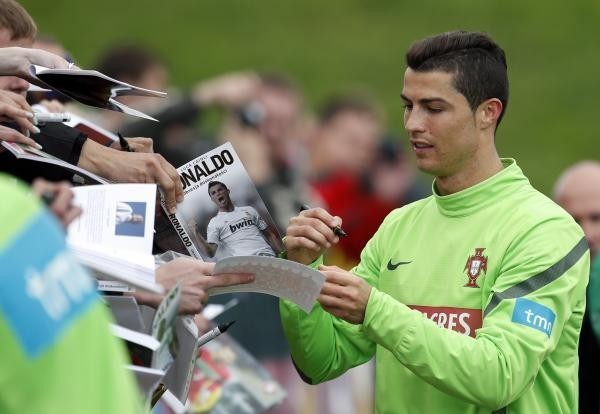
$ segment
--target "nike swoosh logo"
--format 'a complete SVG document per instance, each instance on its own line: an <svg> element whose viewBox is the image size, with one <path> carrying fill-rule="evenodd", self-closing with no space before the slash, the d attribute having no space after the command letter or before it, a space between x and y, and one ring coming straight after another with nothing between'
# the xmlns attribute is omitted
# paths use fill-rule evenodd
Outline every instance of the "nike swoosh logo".
<svg viewBox="0 0 600 414"><path fill-rule="evenodd" d="M401 261L394 264L392 263L391 259L390 259L387 265L387 269L391 271L396 270L398 266L412 263L412 261Z"/></svg>

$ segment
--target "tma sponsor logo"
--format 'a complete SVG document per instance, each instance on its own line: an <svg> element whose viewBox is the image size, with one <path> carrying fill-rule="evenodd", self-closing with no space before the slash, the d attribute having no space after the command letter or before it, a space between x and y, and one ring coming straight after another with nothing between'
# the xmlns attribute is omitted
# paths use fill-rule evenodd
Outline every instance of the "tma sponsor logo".
<svg viewBox="0 0 600 414"><path fill-rule="evenodd" d="M512 316L512 321L532 328L541 331L550 337L555 321L556 314L547 307L540 304L524 298L518 298L516 301Z"/></svg>

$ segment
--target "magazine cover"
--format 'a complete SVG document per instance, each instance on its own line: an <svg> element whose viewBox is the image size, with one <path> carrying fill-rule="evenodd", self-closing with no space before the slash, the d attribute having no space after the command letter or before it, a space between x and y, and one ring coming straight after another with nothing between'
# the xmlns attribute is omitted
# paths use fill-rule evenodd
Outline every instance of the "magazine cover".
<svg viewBox="0 0 600 414"><path fill-rule="evenodd" d="M207 261L214 262L225 257L255 255L259 256L276 257L283 249L281 238L271 217L239 158L230 143L226 143L177 168L183 185L185 200L178 205L176 214L167 214L168 219L178 235L181 242L192 256Z"/></svg>

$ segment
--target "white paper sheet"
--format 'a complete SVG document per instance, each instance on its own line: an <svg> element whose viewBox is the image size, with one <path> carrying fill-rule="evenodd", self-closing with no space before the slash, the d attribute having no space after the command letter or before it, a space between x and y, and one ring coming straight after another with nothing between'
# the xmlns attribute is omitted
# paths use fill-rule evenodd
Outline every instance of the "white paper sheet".
<svg viewBox="0 0 600 414"><path fill-rule="evenodd" d="M291 261L277 258L258 256L237 256L223 259L217 262L213 272L216 275L226 273L251 273L255 275L255 279L252 283L233 286L213 288L209 290L209 295L214 295L235 292L252 292L263 293L287 299L295 303L308 313L313 306L325 281L325 277L319 272L307 266Z"/></svg>

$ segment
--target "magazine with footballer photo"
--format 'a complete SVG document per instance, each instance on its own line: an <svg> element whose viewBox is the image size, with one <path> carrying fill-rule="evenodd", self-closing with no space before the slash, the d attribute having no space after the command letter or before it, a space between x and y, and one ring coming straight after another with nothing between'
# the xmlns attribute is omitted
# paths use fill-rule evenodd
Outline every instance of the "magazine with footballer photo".
<svg viewBox="0 0 600 414"><path fill-rule="evenodd" d="M177 168L184 191L184 201L178 205L176 214L166 214L169 221L178 236L178 240L172 240L167 249L189 254L194 257L206 261L215 262L222 258L233 256L255 256L276 257L284 248L275 224L231 143L226 143ZM157 237L161 232L160 223L157 223ZM188 252L181 251L183 245Z"/></svg>

